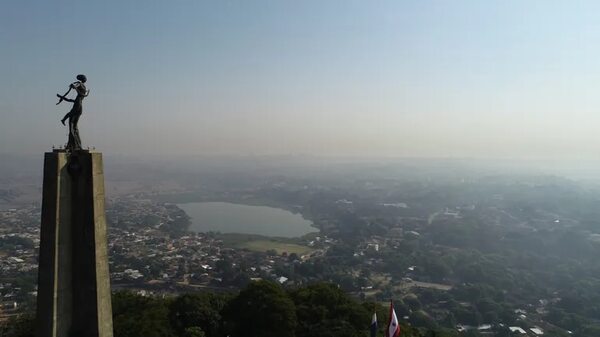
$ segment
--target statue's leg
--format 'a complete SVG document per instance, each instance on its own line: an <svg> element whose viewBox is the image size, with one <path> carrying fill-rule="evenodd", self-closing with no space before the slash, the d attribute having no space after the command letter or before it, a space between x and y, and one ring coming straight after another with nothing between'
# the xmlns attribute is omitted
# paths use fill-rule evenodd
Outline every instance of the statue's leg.
<svg viewBox="0 0 600 337"><path fill-rule="evenodd" d="M69 131L68 142L66 146L67 149L73 150L74 148L74 144L73 127L73 116L69 116Z"/></svg>
<svg viewBox="0 0 600 337"><path fill-rule="evenodd" d="M71 117L71 112L68 112L68 114L67 112L61 120L61 122L64 126L64 123L67 119Z"/></svg>
<svg viewBox="0 0 600 337"><path fill-rule="evenodd" d="M78 129L78 121L80 117L80 115L75 115L70 119L71 133L73 137L73 143L74 149L81 149L81 141Z"/></svg>

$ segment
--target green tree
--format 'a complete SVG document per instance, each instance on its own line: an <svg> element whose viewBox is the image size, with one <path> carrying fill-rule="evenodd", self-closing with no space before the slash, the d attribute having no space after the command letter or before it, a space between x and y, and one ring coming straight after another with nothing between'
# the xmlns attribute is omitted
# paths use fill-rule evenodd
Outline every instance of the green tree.
<svg viewBox="0 0 600 337"><path fill-rule="evenodd" d="M357 302L351 298L343 291L333 284L320 283L298 289L290 293L296 306L298 321L297 337L331 337L364 336L369 325L369 320L372 313L369 312Z"/></svg>
<svg viewBox="0 0 600 337"><path fill-rule="evenodd" d="M481 315L476 308L472 307L465 307L459 306L461 307L456 308L453 313L456 317L456 321L461 324L465 324L475 326L482 324L482 319Z"/></svg>
<svg viewBox="0 0 600 337"><path fill-rule="evenodd" d="M418 311L413 312L411 316L410 317L410 321L413 326L420 327L424 327L428 329L433 329L437 328L437 325L434 319L430 317L427 313L422 310L418 310Z"/></svg>
<svg viewBox="0 0 600 337"><path fill-rule="evenodd" d="M157 298L140 296L130 292L119 292L114 294L112 300L114 335L116 337L170 337L175 335L169 323L168 316L169 310L165 300Z"/></svg>
<svg viewBox="0 0 600 337"><path fill-rule="evenodd" d="M204 337L206 336L204 332L201 328L197 327L189 327L184 330L183 337Z"/></svg>
<svg viewBox="0 0 600 337"><path fill-rule="evenodd" d="M511 332L508 326L504 325L500 326L501 325L498 325L494 327L494 330L495 336L500 337L509 337L511 336Z"/></svg>
<svg viewBox="0 0 600 337"><path fill-rule="evenodd" d="M221 317L220 312L226 304L224 296L210 293L201 293L199 294L186 294L178 297L169 305L169 320L171 325L179 335L183 334L186 329L196 327L201 328L207 337L212 337L217 336L220 326Z"/></svg>
<svg viewBox="0 0 600 337"><path fill-rule="evenodd" d="M286 292L277 284L264 280L262 281L252 282L231 301L227 305L223 312L226 323L226 328L232 337L294 337L297 323L295 307L294 303Z"/></svg>
<svg viewBox="0 0 600 337"><path fill-rule="evenodd" d="M421 309L422 305L418 298L415 294L407 294L402 300L411 310L416 311Z"/></svg>
<svg viewBox="0 0 600 337"><path fill-rule="evenodd" d="M32 315L18 315L20 316L13 317L3 324L0 325L0 337L34 337L35 317Z"/></svg>
<svg viewBox="0 0 600 337"><path fill-rule="evenodd" d="M442 323L445 326L451 328L455 328L457 324L456 319L453 313L451 312L449 312L444 319Z"/></svg>

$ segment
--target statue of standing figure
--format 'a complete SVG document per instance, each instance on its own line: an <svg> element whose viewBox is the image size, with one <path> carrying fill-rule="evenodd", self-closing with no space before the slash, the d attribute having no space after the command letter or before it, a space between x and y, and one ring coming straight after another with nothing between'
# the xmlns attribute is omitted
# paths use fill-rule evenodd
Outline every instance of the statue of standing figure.
<svg viewBox="0 0 600 337"><path fill-rule="evenodd" d="M73 103L71 110L62 118L61 123L65 126L65 122L68 118L69 132L68 142L66 146L67 149L72 151L82 149L78 128L78 122L82 112L82 102L84 98L88 96L89 92L85 85L87 79L85 75L81 74L76 76L77 82L70 84L67 92L63 95L57 94L59 101L57 105L64 101L62 100ZM66 97L73 88L77 93L76 99L70 99Z"/></svg>

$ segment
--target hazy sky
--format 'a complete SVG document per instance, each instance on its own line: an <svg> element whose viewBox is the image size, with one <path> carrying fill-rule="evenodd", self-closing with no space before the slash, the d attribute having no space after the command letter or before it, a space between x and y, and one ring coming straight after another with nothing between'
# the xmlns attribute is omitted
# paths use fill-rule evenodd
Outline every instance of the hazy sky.
<svg viewBox="0 0 600 337"><path fill-rule="evenodd" d="M84 145L95 146L105 153L212 154L303 154L443 157L597 158L600 151L600 1L399 1L247 1L46 1L4 0L0 7L0 152L41 152L65 142L67 129L58 123L70 104L56 105L55 93L63 93L76 74L86 73L91 94L84 102L84 113L80 124Z"/></svg>

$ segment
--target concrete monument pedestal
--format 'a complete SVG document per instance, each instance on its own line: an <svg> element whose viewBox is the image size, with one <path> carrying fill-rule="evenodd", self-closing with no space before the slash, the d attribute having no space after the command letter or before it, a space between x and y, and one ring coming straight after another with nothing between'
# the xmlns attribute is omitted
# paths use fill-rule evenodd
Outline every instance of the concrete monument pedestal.
<svg viewBox="0 0 600 337"><path fill-rule="evenodd" d="M79 150L68 152L61 150L45 153L44 166L43 192L38 284L37 315L37 337L113 337L110 281L108 265L103 166L101 153Z"/></svg>

